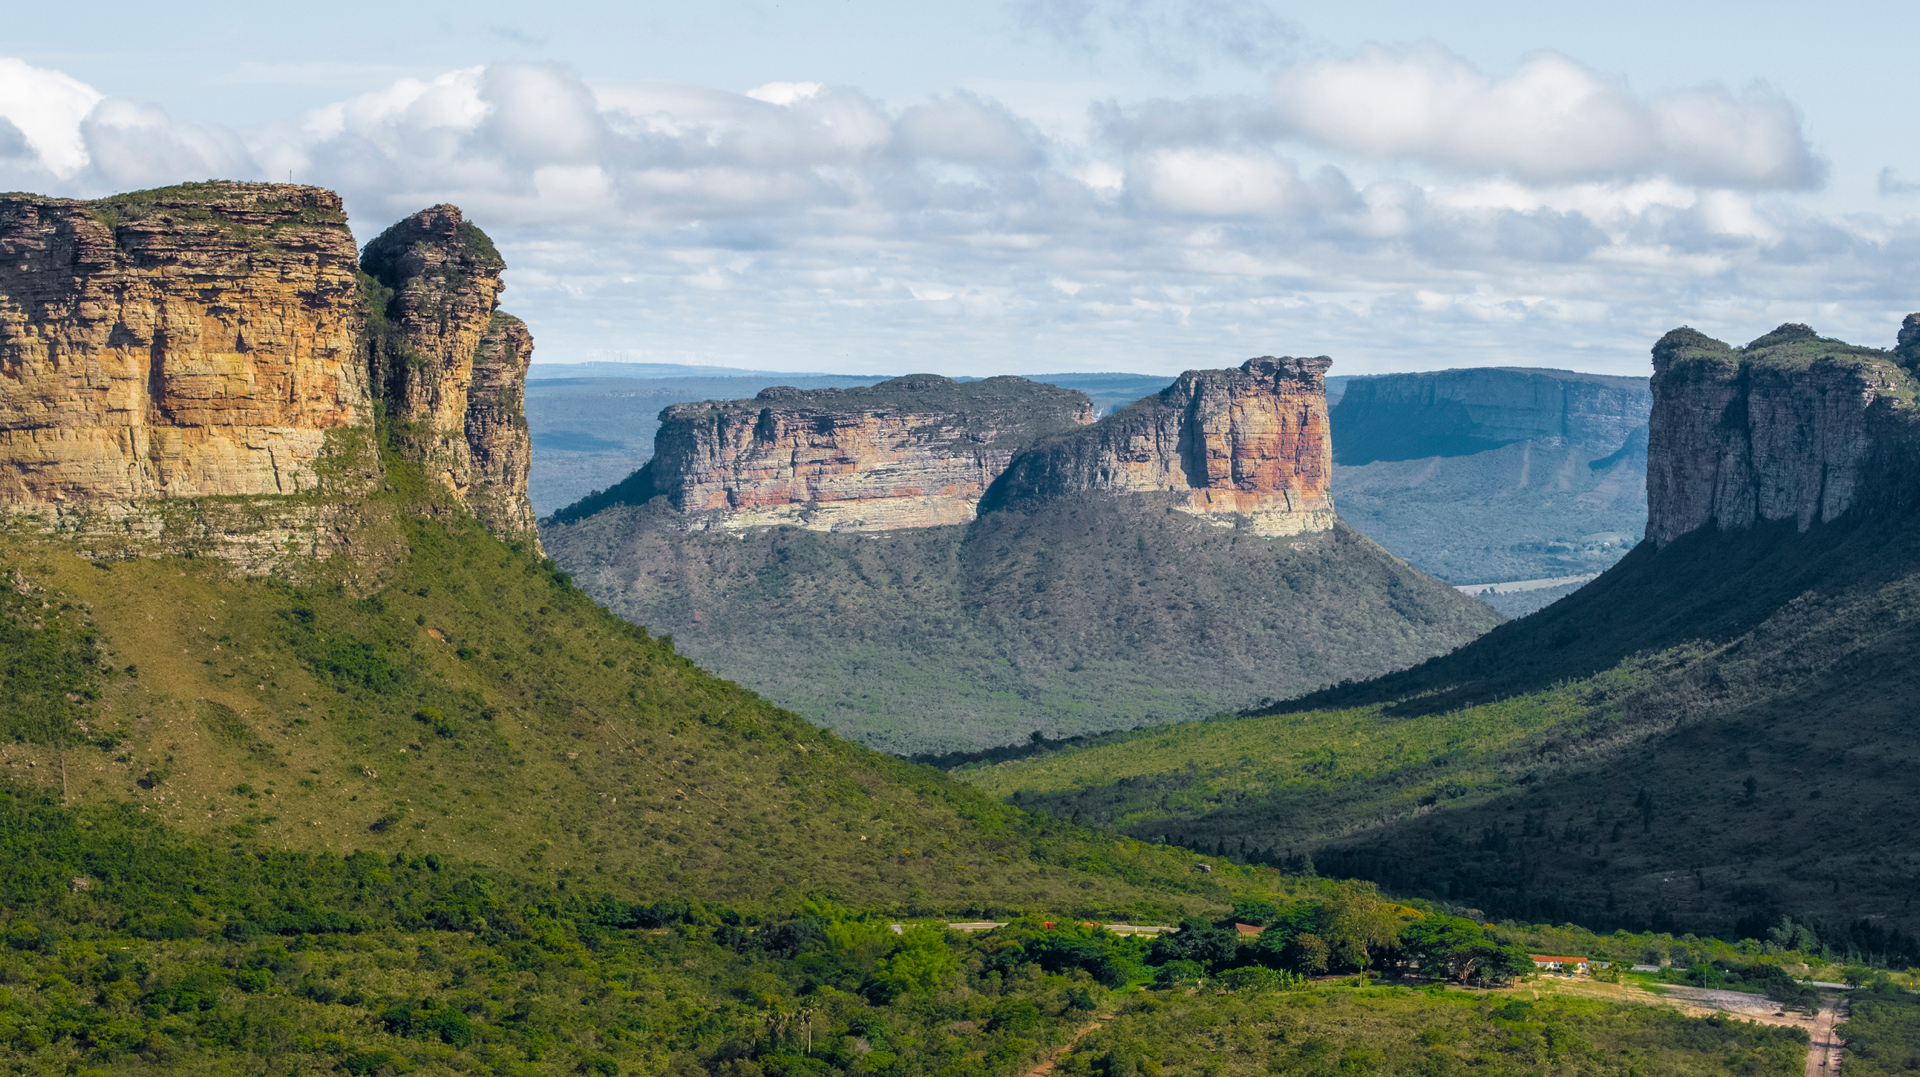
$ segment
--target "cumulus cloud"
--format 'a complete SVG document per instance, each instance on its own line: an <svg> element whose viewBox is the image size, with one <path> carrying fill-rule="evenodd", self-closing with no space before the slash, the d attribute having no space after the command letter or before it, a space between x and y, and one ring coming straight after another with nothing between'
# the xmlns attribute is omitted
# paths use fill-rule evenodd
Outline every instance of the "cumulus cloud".
<svg viewBox="0 0 1920 1077"><path fill-rule="evenodd" d="M1707 185L1757 189L1800 189L1817 185L1823 171L1802 133L1798 114L1788 101L1756 89L1737 96L1715 88L1643 100L1565 56L1549 52L1531 55L1507 78L1490 78L1448 51L1430 46L1399 53L1372 46L1353 59L1316 61L1290 68L1275 78L1273 96L1281 132L1333 149L1374 159L1407 158L1462 172L1504 172L1530 181L1551 183L1660 174Z"/></svg>
<svg viewBox="0 0 1920 1077"><path fill-rule="evenodd" d="M1590 368L1642 362L1646 341L1671 324L1717 325L1809 319L1808 289L1820 290L1822 329L1843 333L1899 307L1920 231L1912 222L1830 218L1799 210L1777 189L1803 183L1816 167L1790 107L1769 97L1705 91L1643 101L1560 56L1530 57L1512 77L1492 79L1429 49L1305 65L1281 73L1275 94L1095 105L1089 141L1047 132L1006 102L965 90L898 104L828 82L775 82L741 93L662 80L583 80L561 65L498 64L409 79L258 128L234 129L180 122L155 104L105 97L61 74L0 60L0 176L10 186L80 196L215 176L297 179L341 190L363 241L387 222L433 202L456 201L491 232L511 260L512 309L535 325L543 359L623 358L814 369L909 369L937 354L965 373L1075 366L1173 370L1265 353L1332 353L1347 363L1529 363ZM1423 178L1365 179L1381 159L1427 162Z"/></svg>
<svg viewBox="0 0 1920 1077"><path fill-rule="evenodd" d="M53 176L64 179L81 171L89 161L79 127L81 121L103 97L99 92L61 72L34 67L14 58L0 58L0 114L34 156L35 163Z"/></svg>

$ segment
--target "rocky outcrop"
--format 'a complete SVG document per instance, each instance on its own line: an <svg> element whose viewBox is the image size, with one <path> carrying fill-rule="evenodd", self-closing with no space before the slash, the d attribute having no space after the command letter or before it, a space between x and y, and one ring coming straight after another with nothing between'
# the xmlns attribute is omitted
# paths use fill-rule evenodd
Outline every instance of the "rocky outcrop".
<svg viewBox="0 0 1920 1077"><path fill-rule="evenodd" d="M86 534L161 537L181 543L206 541L235 558L333 545L317 499L352 497L378 481L371 441L372 401L359 346L364 319L356 278L356 251L337 194L312 187L207 182L89 202L16 195L0 197L0 503L12 516ZM155 511L160 502L193 503L194 510ZM307 498L306 508L261 499Z"/></svg>
<svg viewBox="0 0 1920 1077"><path fill-rule="evenodd" d="M1580 446L1601 457L1618 451L1647 420L1653 401L1645 379L1512 367L1352 377L1331 413L1335 434L1335 459L1340 465L1468 455L1528 440L1552 447Z"/></svg>
<svg viewBox="0 0 1920 1077"><path fill-rule="evenodd" d="M1801 530L1852 511L1911 507L1916 439L1913 374L1901 365L1899 354L1819 337L1806 325L1788 324L1738 349L1687 328L1671 331L1654 346L1653 408L1648 449L1648 539L1662 545L1710 523L1724 530L1746 528L1762 522L1794 520Z"/></svg>
<svg viewBox="0 0 1920 1077"><path fill-rule="evenodd" d="M653 461L614 492L634 504L664 494L693 529L788 525L823 531L880 530L968 523L984 493L1019 448L1044 435L1093 421L1087 395L1010 376L963 383L935 375L911 375L864 388L804 390L774 386L750 400L677 404L662 410Z"/></svg>
<svg viewBox="0 0 1920 1077"><path fill-rule="evenodd" d="M525 377L533 342L524 324L497 311L504 262L487 236L451 205L437 205L398 222L368 244L362 258L362 268L386 289L376 321L371 358L373 379L383 395L397 442L499 535L537 541L526 487L532 449L522 409Z"/></svg>
<svg viewBox="0 0 1920 1077"><path fill-rule="evenodd" d="M1261 357L1232 370L1188 371L1169 387L1081 431L1053 438L1016 456L981 510L1089 495L1156 494L1169 498L1174 508L1228 526L1243 523L1259 534L1273 536L1332 529L1335 517L1330 488L1332 458L1324 379L1330 358Z"/></svg>
<svg viewBox="0 0 1920 1077"><path fill-rule="evenodd" d="M368 496L383 485L375 437L376 403L384 400L399 441L428 465L479 518L505 537L531 537L533 515L525 497L529 442L519 400L532 344L523 324L494 310L501 262L489 243L450 206L425 210L377 240L368 261L393 291L372 305L338 195L302 185L207 182L88 201L0 195L0 509L17 524L74 534L93 552L196 552L261 572L367 545Z"/></svg>

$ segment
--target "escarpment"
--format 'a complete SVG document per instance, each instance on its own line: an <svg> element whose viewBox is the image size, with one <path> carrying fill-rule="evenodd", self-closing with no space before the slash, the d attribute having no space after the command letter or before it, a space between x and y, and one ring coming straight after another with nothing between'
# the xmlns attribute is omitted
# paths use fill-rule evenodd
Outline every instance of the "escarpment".
<svg viewBox="0 0 1920 1077"><path fill-rule="evenodd" d="M522 322L497 311L504 262L487 236L454 206L441 204L421 211L392 226L366 246L361 267L388 291L379 296L370 356L374 383L383 394L397 442L496 532L537 541L526 485L532 447L522 408L525 376L532 354L532 337Z"/></svg>
<svg viewBox="0 0 1920 1077"><path fill-rule="evenodd" d="M1744 529L1763 522L1793 520L1801 530L1854 511L1903 510L1913 507L1917 438L1914 375L1902 362L1917 330L1910 316L1897 353L1821 338L1806 326L1789 323L1739 349L1684 327L1668 333L1654 348L1654 404L1648 437L1648 538L1660 546L1711 523L1722 530Z"/></svg>
<svg viewBox="0 0 1920 1077"><path fill-rule="evenodd" d="M1148 397L1083 431L1051 439L1017 456L981 508L1032 504L1093 494L1160 494L1170 499L1173 508L1229 527L1242 521L1257 534L1274 536L1332 529L1335 517L1330 487L1332 460L1324 378L1330 358L1261 357L1232 370L1189 371L1161 393Z"/></svg>
<svg viewBox="0 0 1920 1077"><path fill-rule="evenodd" d="M1621 449L1646 422L1653 401L1645 378L1614 377L1556 370L1508 368L1477 368L1353 377L1331 415L1337 430L1334 459L1341 465L1467 455L1526 440L1548 447L1582 447L1601 457Z"/></svg>
<svg viewBox="0 0 1920 1077"><path fill-rule="evenodd" d="M424 211L373 259L392 295L366 282L338 195L297 185L208 182L84 201L16 195L0 197L0 510L21 525L75 536L97 555L196 551L257 571L342 552L364 559L376 515L368 500L385 486L376 440L376 403L382 402L402 434L394 439L436 470L454 493L498 534L531 535L532 515L525 496L529 444L519 398L532 343L523 325L494 311L501 262L489 243L450 206Z"/></svg>
<svg viewBox="0 0 1920 1077"><path fill-rule="evenodd" d="M978 502L1018 449L1039 437L1093 421L1087 395L1010 376L963 383L935 375L911 375L863 388L806 390L774 386L753 399L675 405L662 410L654 460L624 486L642 487L623 499L636 502L664 494L693 529L787 525L822 531L868 531L964 524L973 519Z"/></svg>

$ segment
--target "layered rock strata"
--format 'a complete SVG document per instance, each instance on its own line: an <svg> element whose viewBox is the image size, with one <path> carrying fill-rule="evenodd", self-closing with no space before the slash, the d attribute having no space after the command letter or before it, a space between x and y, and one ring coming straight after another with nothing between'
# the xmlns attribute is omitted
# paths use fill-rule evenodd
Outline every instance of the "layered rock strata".
<svg viewBox="0 0 1920 1077"><path fill-rule="evenodd" d="M0 196L0 510L19 524L75 534L97 552L150 550L210 554L258 572L348 549L368 523L365 499L383 483L373 425L379 400L457 495L497 532L512 538L531 534L532 514L525 497L528 441L519 398L532 343L522 324L495 311L499 256L450 206L410 217L404 243L389 242L377 260L395 294L370 335L368 293L340 200L333 192L296 185L208 182L84 202L22 195Z"/></svg>
<svg viewBox="0 0 1920 1077"><path fill-rule="evenodd" d="M497 533L537 541L526 487L532 447L523 411L524 379L532 352L532 336L521 321L497 312L504 262L487 236L454 206L442 204L421 211L393 225L365 247L361 267L385 288L371 351L372 377L385 399L388 419L395 424L396 439L458 498Z"/></svg>
<svg viewBox="0 0 1920 1077"><path fill-rule="evenodd" d="M1335 460L1342 465L1362 465L1373 462L1467 455L1529 440L1550 447L1578 446L1603 457L1621 448L1646 422L1653 402L1646 380L1554 370L1514 368L1476 368L1460 370L1353 377L1331 413L1336 432Z"/></svg>
<svg viewBox="0 0 1920 1077"><path fill-rule="evenodd" d="M1257 357L1232 370L1189 371L1161 393L1146 398L1082 431L1053 438L1016 456L981 509L1093 494L1156 494L1168 497L1174 508L1224 526L1245 526L1260 535L1279 536L1330 530L1336 518L1330 488L1332 458L1324 376L1332 361L1326 358Z"/></svg>
<svg viewBox="0 0 1920 1077"><path fill-rule="evenodd" d="M350 497L377 482L371 438L371 395L359 348L364 319L356 277L356 250L337 194L292 185L208 183L87 202L20 195L0 197L0 507L48 526L95 535L125 534L203 543L242 559L292 546L332 545L318 514L256 499ZM186 499L197 509L157 512L154 505Z"/></svg>
<svg viewBox="0 0 1920 1077"><path fill-rule="evenodd" d="M1010 376L962 384L936 375L911 375L864 388L804 390L774 386L751 400L672 405L661 412L654 459L628 484L646 487L632 501L665 494L693 529L788 525L823 531L876 530L963 524L972 520L981 497L1020 447L1044 435L1093 421L1087 395Z"/></svg>
<svg viewBox="0 0 1920 1077"><path fill-rule="evenodd" d="M1854 511L1911 506L1916 439L1915 377L1901 362L1904 355L1822 338L1805 326L1789 323L1739 349L1685 327L1670 332L1654 346L1653 406L1648 447L1648 539L1662 545L1710 523L1724 530L1746 528L1762 522L1794 520L1801 530ZM1920 333L1911 317L1902 340Z"/></svg>

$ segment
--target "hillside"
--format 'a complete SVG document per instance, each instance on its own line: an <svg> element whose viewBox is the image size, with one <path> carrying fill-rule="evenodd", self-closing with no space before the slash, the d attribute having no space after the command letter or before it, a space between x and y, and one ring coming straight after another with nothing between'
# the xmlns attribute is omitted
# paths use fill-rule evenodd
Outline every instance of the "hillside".
<svg viewBox="0 0 1920 1077"><path fill-rule="evenodd" d="M548 523L542 535L560 563L614 612L674 637L690 657L851 738L901 753L977 748L1023 740L1036 730L1055 736L1202 716L1408 665L1466 641L1496 621L1487 608L1405 566L1335 519L1328 493L1324 415L1317 372L1283 365L1326 361L1254 360L1242 371L1191 372L1170 388L1079 431L1055 435L1016 455L981 500L971 524L864 531L753 527L767 487L784 492L785 472L750 472L735 492L705 496L687 513L666 496ZM703 462L688 480L643 473L649 491L686 489L715 472ZM835 460L865 460L869 449L840 446ZM853 489L864 477L835 472L832 481ZM663 425L662 442L682 439Z"/></svg>
<svg viewBox="0 0 1920 1077"><path fill-rule="evenodd" d="M43 255L0 265L0 357L13 373L0 395L0 928L0 1063L12 1072L99 1075L169 1073L717 1077L877 1074L1016 1077L1057 1053L1096 1015L1114 1025L1059 1060L1066 1072L1226 1072L1339 1059L1380 1072L1430 1072L1436 1059L1525 1068L1547 1056L1602 1074L1629 1074L1650 1058L1668 1072L1794 1073L1805 1034L1574 998L1487 1000L1531 968L1524 946L1667 947L1726 978L1806 1004L1782 969L1809 955L1461 920L1440 905L1389 903L1370 886L1294 878L1096 833L999 803L933 772L843 741L696 667L664 640L606 613L542 557L525 526L526 429L517 407L532 338L493 305L499 255L452 206L432 207L384 232L358 267L330 191L211 183L93 203L18 198L0 204L9 249ZM58 395L62 366L131 392L141 438L105 439L87 397ZM1181 923L1152 941L1092 924L1095 916ZM1358 990L1305 978L1326 971L1393 976L1397 984ZM954 915L1010 918L976 935L942 929ZM87 294L85 303L37 303L24 283ZM199 333L153 332L158 307ZM1239 917L1270 926L1251 942L1231 924Z"/></svg>
<svg viewBox="0 0 1920 1077"><path fill-rule="evenodd" d="M1912 740L1897 717L1912 692L1913 611L1920 561L1911 530L1912 377L1896 354L1842 344L1789 325L1740 350L1679 330L1656 347L1651 537L1593 583L1541 612L1497 628L1465 648L1401 673L1317 694L1238 721L1184 726L974 771L968 778L1019 803L1135 834L1183 838L1198 848L1310 857L1323 868L1516 916L1752 934L1783 916L1818 924L1823 938L1920 958L1910 884L1919 863L1900 837L1915 820L1904 787Z"/></svg>

